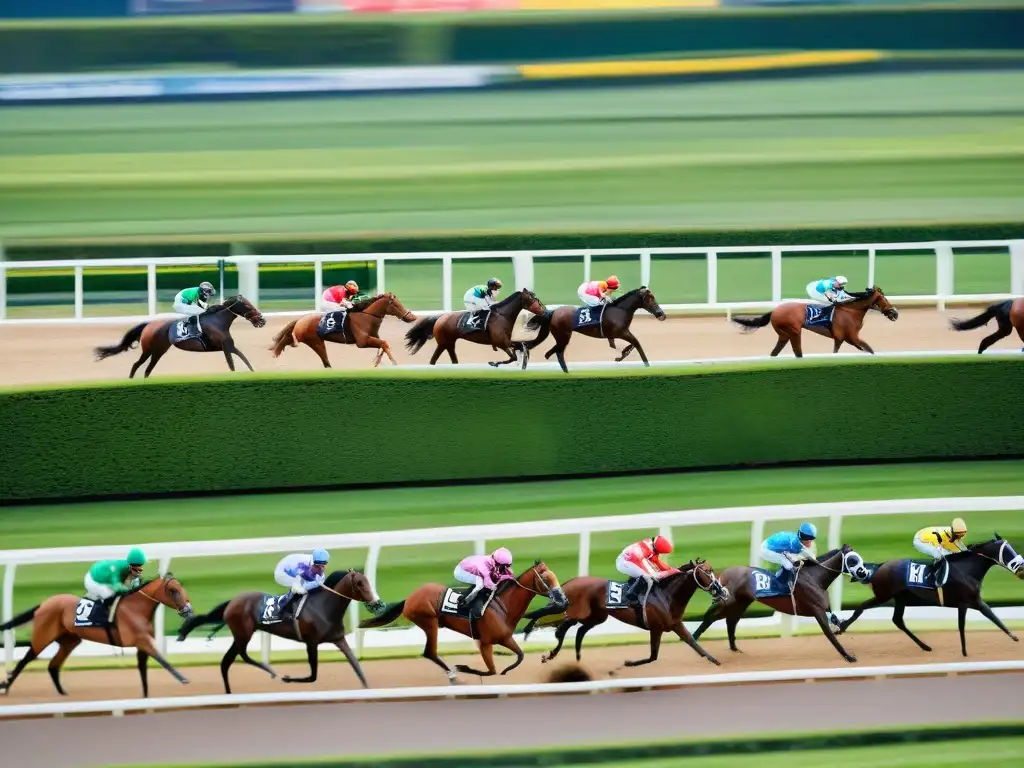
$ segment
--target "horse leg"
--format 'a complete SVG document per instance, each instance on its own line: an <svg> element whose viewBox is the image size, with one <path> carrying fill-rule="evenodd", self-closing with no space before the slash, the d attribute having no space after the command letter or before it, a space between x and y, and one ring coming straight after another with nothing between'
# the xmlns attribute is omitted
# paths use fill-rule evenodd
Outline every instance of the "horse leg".
<svg viewBox="0 0 1024 768"><path fill-rule="evenodd" d="M496 362L490 362L489 365L493 367L497 367L517 362L518 358L516 352L511 348L507 346L501 346L501 350L507 354L509 359L504 361Z"/></svg>
<svg viewBox="0 0 1024 768"><path fill-rule="evenodd" d="M1009 630L986 602L979 597L977 603L974 607L1006 634L1015 642L1018 642L1018 638Z"/></svg>
<svg viewBox="0 0 1024 768"><path fill-rule="evenodd" d="M60 681L60 670L68 657L75 648L81 643L81 639L74 635L67 635L58 640L59 646L58 651L48 665L48 669L50 676L57 691L61 696L68 696L63 688ZM143 688L145 698L145 685Z"/></svg>
<svg viewBox="0 0 1024 768"><path fill-rule="evenodd" d="M159 361L167 350L153 350L149 364L144 373L144 378L148 378Z"/></svg>
<svg viewBox="0 0 1024 768"><path fill-rule="evenodd" d="M849 626L853 624L863 613L866 609L876 607L883 604L888 601L888 597L883 599L874 595L857 607L851 617L841 622L839 627L838 634L843 634Z"/></svg>
<svg viewBox="0 0 1024 768"><path fill-rule="evenodd" d="M791 344L795 357L799 358L803 358L802 343L802 336L798 333L792 337Z"/></svg>
<svg viewBox="0 0 1024 768"><path fill-rule="evenodd" d="M241 350L231 342L232 350L233 354L237 355L245 364L251 372L255 372L252 366L247 358Z"/></svg>
<svg viewBox="0 0 1024 768"><path fill-rule="evenodd" d="M541 660L543 664L554 659L560 651L564 642L565 636L570 628L579 622L571 618L565 618L557 627L555 631L555 635L557 643L554 649L548 653L542 655Z"/></svg>
<svg viewBox="0 0 1024 768"><path fill-rule="evenodd" d="M129 379L133 378L138 369L145 361L149 359L151 355L150 351L144 349L140 357L133 365L130 372Z"/></svg>
<svg viewBox="0 0 1024 768"><path fill-rule="evenodd" d="M221 672L226 694L231 694L228 672L230 667L234 662L238 655L238 640L236 639L225 654L220 664Z"/></svg>
<svg viewBox="0 0 1024 768"><path fill-rule="evenodd" d="M968 606L964 604L960 604L958 607L958 626L961 642L962 654L965 658L968 656L966 646L965 628Z"/></svg>
<svg viewBox="0 0 1024 768"><path fill-rule="evenodd" d="M720 603L715 602L711 605L706 612L700 625L693 635L694 640L699 640L700 637L713 623L721 618L724 612Z"/></svg>
<svg viewBox="0 0 1024 768"><path fill-rule="evenodd" d="M230 347L226 339L225 341L222 350L228 365L230 371L234 372L235 368Z"/></svg>
<svg viewBox="0 0 1024 768"><path fill-rule="evenodd" d="M316 337L315 341L304 340L307 345L316 353L321 360L324 368L331 368L326 349L326 343L318 337Z"/></svg>
<svg viewBox="0 0 1024 768"><path fill-rule="evenodd" d="M838 338L834 338L834 347L833 352L834 354L838 353L841 347L844 342L844 340Z"/></svg>
<svg viewBox="0 0 1024 768"><path fill-rule="evenodd" d="M720 666L720 662L714 657L705 651L693 638L689 631L680 620L672 629L675 634L701 656L717 666Z"/></svg>
<svg viewBox="0 0 1024 768"><path fill-rule="evenodd" d="M624 361L627 356L632 353L635 348L634 344L630 344L624 348L622 353L619 357L615 358L615 362L620 362Z"/></svg>
<svg viewBox="0 0 1024 768"><path fill-rule="evenodd" d="M525 655L521 648L511 636L507 641L500 644L504 647L516 654L516 661L504 669L500 674L504 675L513 670L523 662Z"/></svg>
<svg viewBox="0 0 1024 768"><path fill-rule="evenodd" d="M932 648L924 643L907 628L904 621L904 615L906 604L900 601L896 601L894 608L892 619L893 624L902 631L924 651L931 652Z"/></svg>
<svg viewBox="0 0 1024 768"><path fill-rule="evenodd" d="M238 646L238 654L244 662L265 672L273 679L277 678L276 673L269 667L251 658L247 651L248 642L251 637L251 635L243 641L236 637L236 643ZM313 678L315 681L315 663L310 663L313 670ZM290 682L304 682L304 680L293 680Z"/></svg>
<svg viewBox="0 0 1024 768"><path fill-rule="evenodd" d="M151 656L169 673L177 680L185 686L190 682L162 656L157 648L155 638L144 634L136 643L136 649L144 652Z"/></svg>
<svg viewBox="0 0 1024 768"><path fill-rule="evenodd" d="M640 343L632 333L627 331L620 337L630 343L629 345L618 360L621 361L630 353L634 347L638 353L645 366L650 367L649 361Z"/></svg>
<svg viewBox="0 0 1024 768"><path fill-rule="evenodd" d="M29 663L39 656L32 647L28 647L25 654L15 667L6 680L0 683L0 693L5 693L9 690L13 683Z"/></svg>
<svg viewBox="0 0 1024 768"><path fill-rule="evenodd" d="M493 645L488 643L481 642L479 648L480 654L487 668L487 671L480 671L466 665L456 665L455 669L460 672L476 675L480 677L487 676L495 676L497 673L493 657Z"/></svg>
<svg viewBox="0 0 1024 768"><path fill-rule="evenodd" d="M873 355L875 354L873 348L866 342L862 340L857 332L852 332L850 337L847 342L858 349Z"/></svg>
<svg viewBox="0 0 1024 768"><path fill-rule="evenodd" d="M302 678L296 678L288 676L283 676L282 681L286 683L311 683L315 682L317 678L318 660L318 648L316 643L307 642L306 648L307 652L307 657L310 668L310 675Z"/></svg>
<svg viewBox="0 0 1024 768"><path fill-rule="evenodd" d="M734 652L741 652L736 643L736 630L741 614L739 613L732 613L726 617L727 633L730 650Z"/></svg>
<svg viewBox="0 0 1024 768"><path fill-rule="evenodd" d="M148 661L149 655L141 649L137 651L137 663L142 689L143 698L148 698Z"/></svg>
<svg viewBox="0 0 1024 768"><path fill-rule="evenodd" d="M360 681L364 689L369 687L362 669L359 662L344 636L334 643L344 655Z"/></svg>
<svg viewBox="0 0 1024 768"><path fill-rule="evenodd" d="M834 647L847 662L853 663L857 661L855 657L845 651L832 631L823 611L819 611L813 615L823 633Z"/></svg>
<svg viewBox="0 0 1024 768"><path fill-rule="evenodd" d="M650 655L648 659L642 660L627 660L623 665L627 667L633 667L647 664L656 661L659 654L662 632L660 631L651 630L650 635Z"/></svg>
<svg viewBox="0 0 1024 768"><path fill-rule="evenodd" d="M437 654L437 641L438 627L436 621L432 621L426 625L415 622L424 632L427 638L423 653L423 657L431 661L442 668L446 672L449 682L453 684L456 682L456 672L445 663Z"/></svg>
<svg viewBox="0 0 1024 768"><path fill-rule="evenodd" d="M992 334L984 338L981 342L978 349L978 354L982 353L993 344L1011 334L1013 329L1012 325L1008 324L1004 327L1001 323L997 330Z"/></svg>
<svg viewBox="0 0 1024 768"><path fill-rule="evenodd" d="M444 349L441 345L437 345L434 352L431 357L429 363L431 365L435 365L440 356L444 350Z"/></svg>
<svg viewBox="0 0 1024 768"><path fill-rule="evenodd" d="M779 337L778 341L770 354L771 357L777 357L784 349L790 341L789 337L779 333Z"/></svg>
<svg viewBox="0 0 1024 768"><path fill-rule="evenodd" d="M601 622L591 619L582 623L576 634L575 643L576 656L577 662L581 661L583 640L587 633Z"/></svg>

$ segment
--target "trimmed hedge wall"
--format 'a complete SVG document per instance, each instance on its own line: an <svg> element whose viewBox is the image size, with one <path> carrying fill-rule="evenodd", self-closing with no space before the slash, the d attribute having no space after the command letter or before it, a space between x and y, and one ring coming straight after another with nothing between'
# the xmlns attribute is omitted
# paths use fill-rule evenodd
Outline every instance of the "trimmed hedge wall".
<svg viewBox="0 0 1024 768"><path fill-rule="evenodd" d="M0 73L60 72L179 65L216 64L245 67L384 65L422 63L523 62L663 53L784 49L992 50L1021 48L1024 7L966 7L867 8L820 8L801 7L631 13L507 14L424 18L405 16L383 19L324 17L173 18L98 22L63 21L0 25Z"/></svg>
<svg viewBox="0 0 1024 768"><path fill-rule="evenodd" d="M318 374L299 377L239 376L204 380L131 383L0 393L0 433L8 447L0 497L3 501L326 486L533 477L822 461L894 460L962 456L1024 456L1024 357L1020 359L809 361L794 365L726 366L693 370L561 375ZM317 439L323 424L354 419L367 426L357 437L330 443ZM197 419L222 426L186 450L178 436ZM615 435L595 438L587 427L597 413L614 413ZM842 435L814 431L821 410L844 415Z"/></svg>

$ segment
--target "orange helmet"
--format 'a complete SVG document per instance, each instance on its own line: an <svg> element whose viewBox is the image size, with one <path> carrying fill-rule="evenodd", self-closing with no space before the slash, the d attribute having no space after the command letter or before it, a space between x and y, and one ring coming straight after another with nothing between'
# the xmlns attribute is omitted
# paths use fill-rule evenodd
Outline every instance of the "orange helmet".
<svg viewBox="0 0 1024 768"><path fill-rule="evenodd" d="M355 281L351 280L345 284L346 291L351 294L355 294L359 292L358 284Z"/></svg>
<svg viewBox="0 0 1024 768"><path fill-rule="evenodd" d="M618 290L620 286L619 278L613 275L608 277L606 281L608 288L612 290Z"/></svg>
<svg viewBox="0 0 1024 768"><path fill-rule="evenodd" d="M660 554L670 554L673 550L672 544L667 537L658 534L653 540L653 545L656 552Z"/></svg>

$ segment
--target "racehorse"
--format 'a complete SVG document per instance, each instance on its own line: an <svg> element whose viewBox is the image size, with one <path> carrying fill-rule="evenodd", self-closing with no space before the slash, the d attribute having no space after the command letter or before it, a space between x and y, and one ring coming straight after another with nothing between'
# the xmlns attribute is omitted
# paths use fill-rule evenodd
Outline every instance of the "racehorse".
<svg viewBox="0 0 1024 768"><path fill-rule="evenodd" d="M640 309L644 309L661 321L667 320L667 316L658 304L653 294L645 285L623 295L610 304L593 308L593 314L601 313L599 322L576 329L576 332L595 338L606 338L611 348L615 349L615 339L623 339L629 343L615 362L623 361L635 348L645 365L649 367L649 362L640 343L629 329L634 315ZM540 345L550 334L554 335L556 345L544 355L546 360L555 354L562 371L568 373L564 353L574 331L572 322L579 308L571 306L563 306L554 310L550 310L530 319L526 326L529 330L541 330L536 339L522 345L526 352Z"/></svg>
<svg viewBox="0 0 1024 768"><path fill-rule="evenodd" d="M469 619L464 612L451 613L455 606L448 604L458 593L441 584L433 583L424 584L402 601L388 606L379 616L361 622L360 628L384 627L403 617L420 627L427 636L423 656L441 667L447 674L450 683L456 683L456 671L481 676L497 675L492 649L497 645L511 650L516 656L516 661L501 671L502 676L521 665L525 655L513 637L514 631L535 595L547 595L553 602L564 603L565 598L555 573L539 560L515 579L504 580L498 587L489 601L480 619ZM452 669L437 654L437 634L442 626L478 640L480 654L487 668L486 673L461 664Z"/></svg>
<svg viewBox="0 0 1024 768"><path fill-rule="evenodd" d="M354 344L359 348L373 347L378 350L373 367L379 366L385 353L393 364L397 364L388 341L379 338L378 334L385 315L390 315L409 323L417 319L414 314L408 311L392 293L384 293L356 304L347 314L349 332L341 328L321 338L317 333L319 323L325 313L320 312L307 314L285 326L273 339L274 343L271 347L273 357L277 358L286 347L296 347L300 343L306 344L319 356L325 368L331 367L327 354L325 341L343 344Z"/></svg>
<svg viewBox="0 0 1024 768"><path fill-rule="evenodd" d="M352 600L369 603L375 601L376 597L367 577L356 570L332 572L320 588L314 590L301 602L293 596L291 607L298 611L298 619L263 624L268 596L260 592L245 592L217 606L209 613L192 617L181 626L177 640L182 642L196 627L216 623L211 636L227 623L235 641L222 658L221 671L226 693L231 693L228 675L229 668L238 656L245 662L262 670L276 680L277 675L272 669L252 659L247 652L248 643L257 629L274 635L306 644L310 675L302 678L282 677L285 683L311 683L317 681L318 659L318 644L326 642L334 644L345 656L365 689L368 685L360 665L346 639L343 616Z"/></svg>
<svg viewBox="0 0 1024 768"><path fill-rule="evenodd" d="M476 344L490 345L494 349L500 349L508 355L509 360L489 363L495 367L515 362L519 359L512 347L511 338L518 315L523 309L538 316L545 311L544 305L531 290L524 288L486 310L486 327L479 330L466 329L460 332L459 326L462 319L474 320L480 310L449 312L419 320L405 335L406 347L414 354L420 350L432 336L438 345L430 360L430 365L434 365L443 351L447 351L452 363L457 365L458 361L455 351L455 344L461 338ZM528 354L523 361L524 369L528 360Z"/></svg>
<svg viewBox="0 0 1024 768"><path fill-rule="evenodd" d="M836 638L829 625L829 620L839 623L829 610L828 586L843 572L856 577L866 577L867 570L861 557L846 544L839 549L830 551L816 560L808 559L799 570L791 593L758 598L755 590L755 570L747 566L730 567L721 573L720 582L730 591L730 597L711 606L693 637L696 641L717 619L726 618L730 650L738 652L735 637L736 626L748 607L756 600L778 612L794 615L814 617L823 633L847 662L855 662L856 658L845 651Z"/></svg>
<svg viewBox="0 0 1024 768"><path fill-rule="evenodd" d="M840 624L839 633L843 632L860 617L864 610L894 601L892 622L924 651L932 650L906 627L903 617L906 605L918 605L956 607L958 611L962 656L967 657L965 630L966 612L971 608L979 611L1017 643L1018 638L1009 630L981 597L981 588L984 577L993 565L1000 565L1024 581L1024 558L1015 552L1012 546L996 533L992 540L968 547L966 552L949 554L943 561L948 564L948 581L940 588L908 586L908 569L914 562L907 559L887 561L876 567L865 580L870 584L873 596L857 607L851 617Z"/></svg>
<svg viewBox="0 0 1024 768"><path fill-rule="evenodd" d="M683 565L674 574L661 578L650 592L642 613L632 606L609 608L607 601L609 580L595 577L579 577L571 579L562 585L569 607L547 606L526 616L530 621L524 630L524 642L542 617L564 613L565 617L558 625L555 632L557 644L553 650L541 658L543 663L554 659L561 649L566 634L571 627L580 624L576 637L576 659L580 662L583 639L587 632L606 621L609 616L650 631L650 655L647 659L625 662L625 666L630 667L651 663L658 659L662 633L673 632L702 657L716 665L721 664L697 643L683 623L682 616L688 602L698 587L716 598L727 596L727 592L717 578L711 565L703 560L699 559Z"/></svg>
<svg viewBox="0 0 1024 768"><path fill-rule="evenodd" d="M1015 328L1022 341L1024 338L1024 298L1019 298L991 305L985 311L974 317L965 320L953 319L950 324L952 329L956 331L963 331L975 329L985 325L995 317L998 327L996 331L982 340L978 349L978 354L982 353L990 346L996 342L1011 335Z"/></svg>
<svg viewBox="0 0 1024 768"><path fill-rule="evenodd" d="M899 313L889 302L879 287L868 287L865 292L851 294L852 299L835 305L831 322L826 326L809 326L808 330L834 340L833 352L837 354L843 343L847 343L862 351L874 354L872 347L860 337L866 313L871 309L877 309L891 321L896 322ZM799 358L803 356L801 336L807 317L807 308L812 305L806 302L792 301L779 304L770 312L756 318L734 317L733 321L751 332L771 323L778 336L778 341L771 353L772 357L777 356L788 343L792 344L794 355Z"/></svg>
<svg viewBox="0 0 1024 768"><path fill-rule="evenodd" d="M7 692L25 667L51 643L56 642L60 647L48 665L50 676L59 694L67 695L60 682L60 669L74 649L84 640L120 647L133 647L137 649L137 660L144 698L148 697L147 663L150 655L176 679L183 684L189 683L159 652L154 635L153 617L158 603L174 608L184 618L190 617L193 611L186 592L178 580L169 573L162 577L150 580L120 597L113 605L108 626L75 627L76 614L81 598L70 594L56 595L0 625L0 631L12 629L30 621L34 622L30 647L5 681L0 683L0 692Z"/></svg>
<svg viewBox="0 0 1024 768"><path fill-rule="evenodd" d="M220 304L212 305L198 318L202 331L202 338L193 338L173 344L179 349L195 352L209 352L222 351L231 371L235 370L232 354L237 355L252 372L253 368L241 350L237 348L230 334L230 328L236 317L242 316L255 327L260 328L266 324L265 317L246 299L239 294L228 298ZM185 323L189 320L178 317L158 319L141 323L128 331L117 345L95 348L97 361L129 350L136 342L140 342L142 354L132 367L129 378L133 378L137 370L146 360L150 360L143 376L148 378L159 360L171 347L169 331L173 324Z"/></svg>

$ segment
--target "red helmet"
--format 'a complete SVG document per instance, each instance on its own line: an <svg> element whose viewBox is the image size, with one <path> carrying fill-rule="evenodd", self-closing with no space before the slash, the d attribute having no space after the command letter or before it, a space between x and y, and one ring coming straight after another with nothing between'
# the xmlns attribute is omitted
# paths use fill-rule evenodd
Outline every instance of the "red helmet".
<svg viewBox="0 0 1024 768"><path fill-rule="evenodd" d="M613 275L608 277L606 281L609 289L613 290L617 290L620 286L619 278Z"/></svg>
<svg viewBox="0 0 1024 768"><path fill-rule="evenodd" d="M672 543L670 541L666 536L658 535L653 540L654 551L660 554L668 554L672 553L673 549Z"/></svg>
<svg viewBox="0 0 1024 768"><path fill-rule="evenodd" d="M359 292L359 286L354 280L350 280L345 284L345 288L348 293L353 295Z"/></svg>

